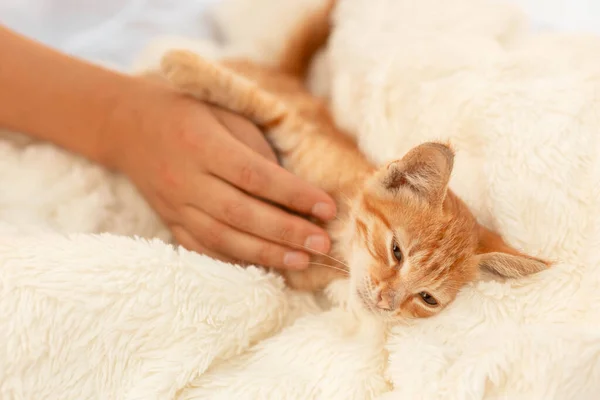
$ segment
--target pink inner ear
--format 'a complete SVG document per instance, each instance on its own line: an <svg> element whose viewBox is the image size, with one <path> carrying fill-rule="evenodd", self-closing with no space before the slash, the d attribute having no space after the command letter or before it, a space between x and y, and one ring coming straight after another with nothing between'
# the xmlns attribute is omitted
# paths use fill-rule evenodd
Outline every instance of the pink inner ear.
<svg viewBox="0 0 600 400"><path fill-rule="evenodd" d="M385 187L388 189L398 189L401 187L405 187L410 185L410 184L406 176L405 172L401 170L397 168L388 168L388 174L384 182Z"/></svg>
<svg viewBox="0 0 600 400"><path fill-rule="evenodd" d="M433 205L442 204L445 196L453 165L453 160L454 154L447 146L437 143L424 143L409 151L402 159L388 164L387 168L383 171L384 177L382 183L387 190L397 191L402 188L409 189L420 197Z"/></svg>
<svg viewBox="0 0 600 400"><path fill-rule="evenodd" d="M384 187L388 190L395 191L402 189L409 190L428 202L434 204L441 204L445 196L447 181L444 171L436 170L436 163L429 163L425 160L418 159L416 160L412 159L407 162L394 163L388 167L383 183Z"/></svg>

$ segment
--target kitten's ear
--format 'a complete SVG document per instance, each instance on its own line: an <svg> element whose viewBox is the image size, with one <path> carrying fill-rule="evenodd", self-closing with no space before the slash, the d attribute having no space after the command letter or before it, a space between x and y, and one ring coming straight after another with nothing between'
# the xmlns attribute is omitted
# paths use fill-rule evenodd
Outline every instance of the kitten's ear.
<svg viewBox="0 0 600 400"><path fill-rule="evenodd" d="M497 252L492 252L478 255L476 256L479 267L502 277L509 278L519 278L540 272L549 268L549 264L543 260L524 255L515 255Z"/></svg>
<svg viewBox="0 0 600 400"><path fill-rule="evenodd" d="M479 244L478 255L475 257L480 268L506 278L517 278L529 275L548 269L551 264L541 259L524 254L510 246L496 233L491 231L481 225L479 228Z"/></svg>
<svg viewBox="0 0 600 400"><path fill-rule="evenodd" d="M420 145L409 151L402 159L388 164L383 175L383 185L386 190L395 192L401 189L408 189L433 204L442 204L446 194L447 188L453 167L454 153L449 146L439 143L428 142Z"/></svg>

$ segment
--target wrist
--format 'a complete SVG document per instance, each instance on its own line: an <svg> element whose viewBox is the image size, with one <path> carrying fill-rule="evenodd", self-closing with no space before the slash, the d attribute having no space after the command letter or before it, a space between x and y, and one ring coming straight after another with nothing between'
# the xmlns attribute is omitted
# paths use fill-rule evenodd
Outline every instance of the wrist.
<svg viewBox="0 0 600 400"><path fill-rule="evenodd" d="M145 134L151 129L158 129L156 125L161 123L160 116L176 94L171 88L156 81L141 77L130 77L129 81L124 86L106 116L105 122L98 133L98 162L110 169L127 174L131 160L136 158L137 153L142 150L140 144L147 139Z"/></svg>

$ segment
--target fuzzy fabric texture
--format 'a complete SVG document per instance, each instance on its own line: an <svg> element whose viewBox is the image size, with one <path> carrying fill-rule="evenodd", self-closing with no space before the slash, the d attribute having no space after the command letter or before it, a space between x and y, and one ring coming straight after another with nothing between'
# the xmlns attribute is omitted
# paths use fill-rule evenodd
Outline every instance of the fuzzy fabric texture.
<svg viewBox="0 0 600 400"><path fill-rule="evenodd" d="M101 399L397 399L597 399L600 388L600 168L598 159L600 120L600 37L528 32L524 16L515 8L479 0L342 0L335 13L335 28L327 49L316 60L310 82L315 92L328 97L337 122L354 134L368 157L378 163L401 157L408 149L426 140L450 140L458 152L451 187L471 206L483 223L499 231L509 242L529 252L558 261L548 272L514 282L485 281L465 288L454 303L438 317L387 327L347 305L347 284L338 281L319 297L288 291L277 276L255 268L243 269L169 246L170 235L128 181L54 147L12 135L0 138L0 343L0 398ZM214 57L237 53L272 63L293 23L321 0L227 0L214 13L228 48L176 38L166 38L143 53L135 69L148 68L168 48L187 47Z"/></svg>

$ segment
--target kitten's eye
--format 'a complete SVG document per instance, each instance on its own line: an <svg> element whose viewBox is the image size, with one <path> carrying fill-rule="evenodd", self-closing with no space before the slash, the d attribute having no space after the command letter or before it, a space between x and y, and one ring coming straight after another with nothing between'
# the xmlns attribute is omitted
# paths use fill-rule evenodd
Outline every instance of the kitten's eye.
<svg viewBox="0 0 600 400"><path fill-rule="evenodd" d="M393 254L396 259L399 263L402 262L403 258L403 255L398 244L394 241L392 245L392 248Z"/></svg>
<svg viewBox="0 0 600 400"><path fill-rule="evenodd" d="M429 305L434 306L438 305L436 299L426 292L420 292L419 295L424 302Z"/></svg>

